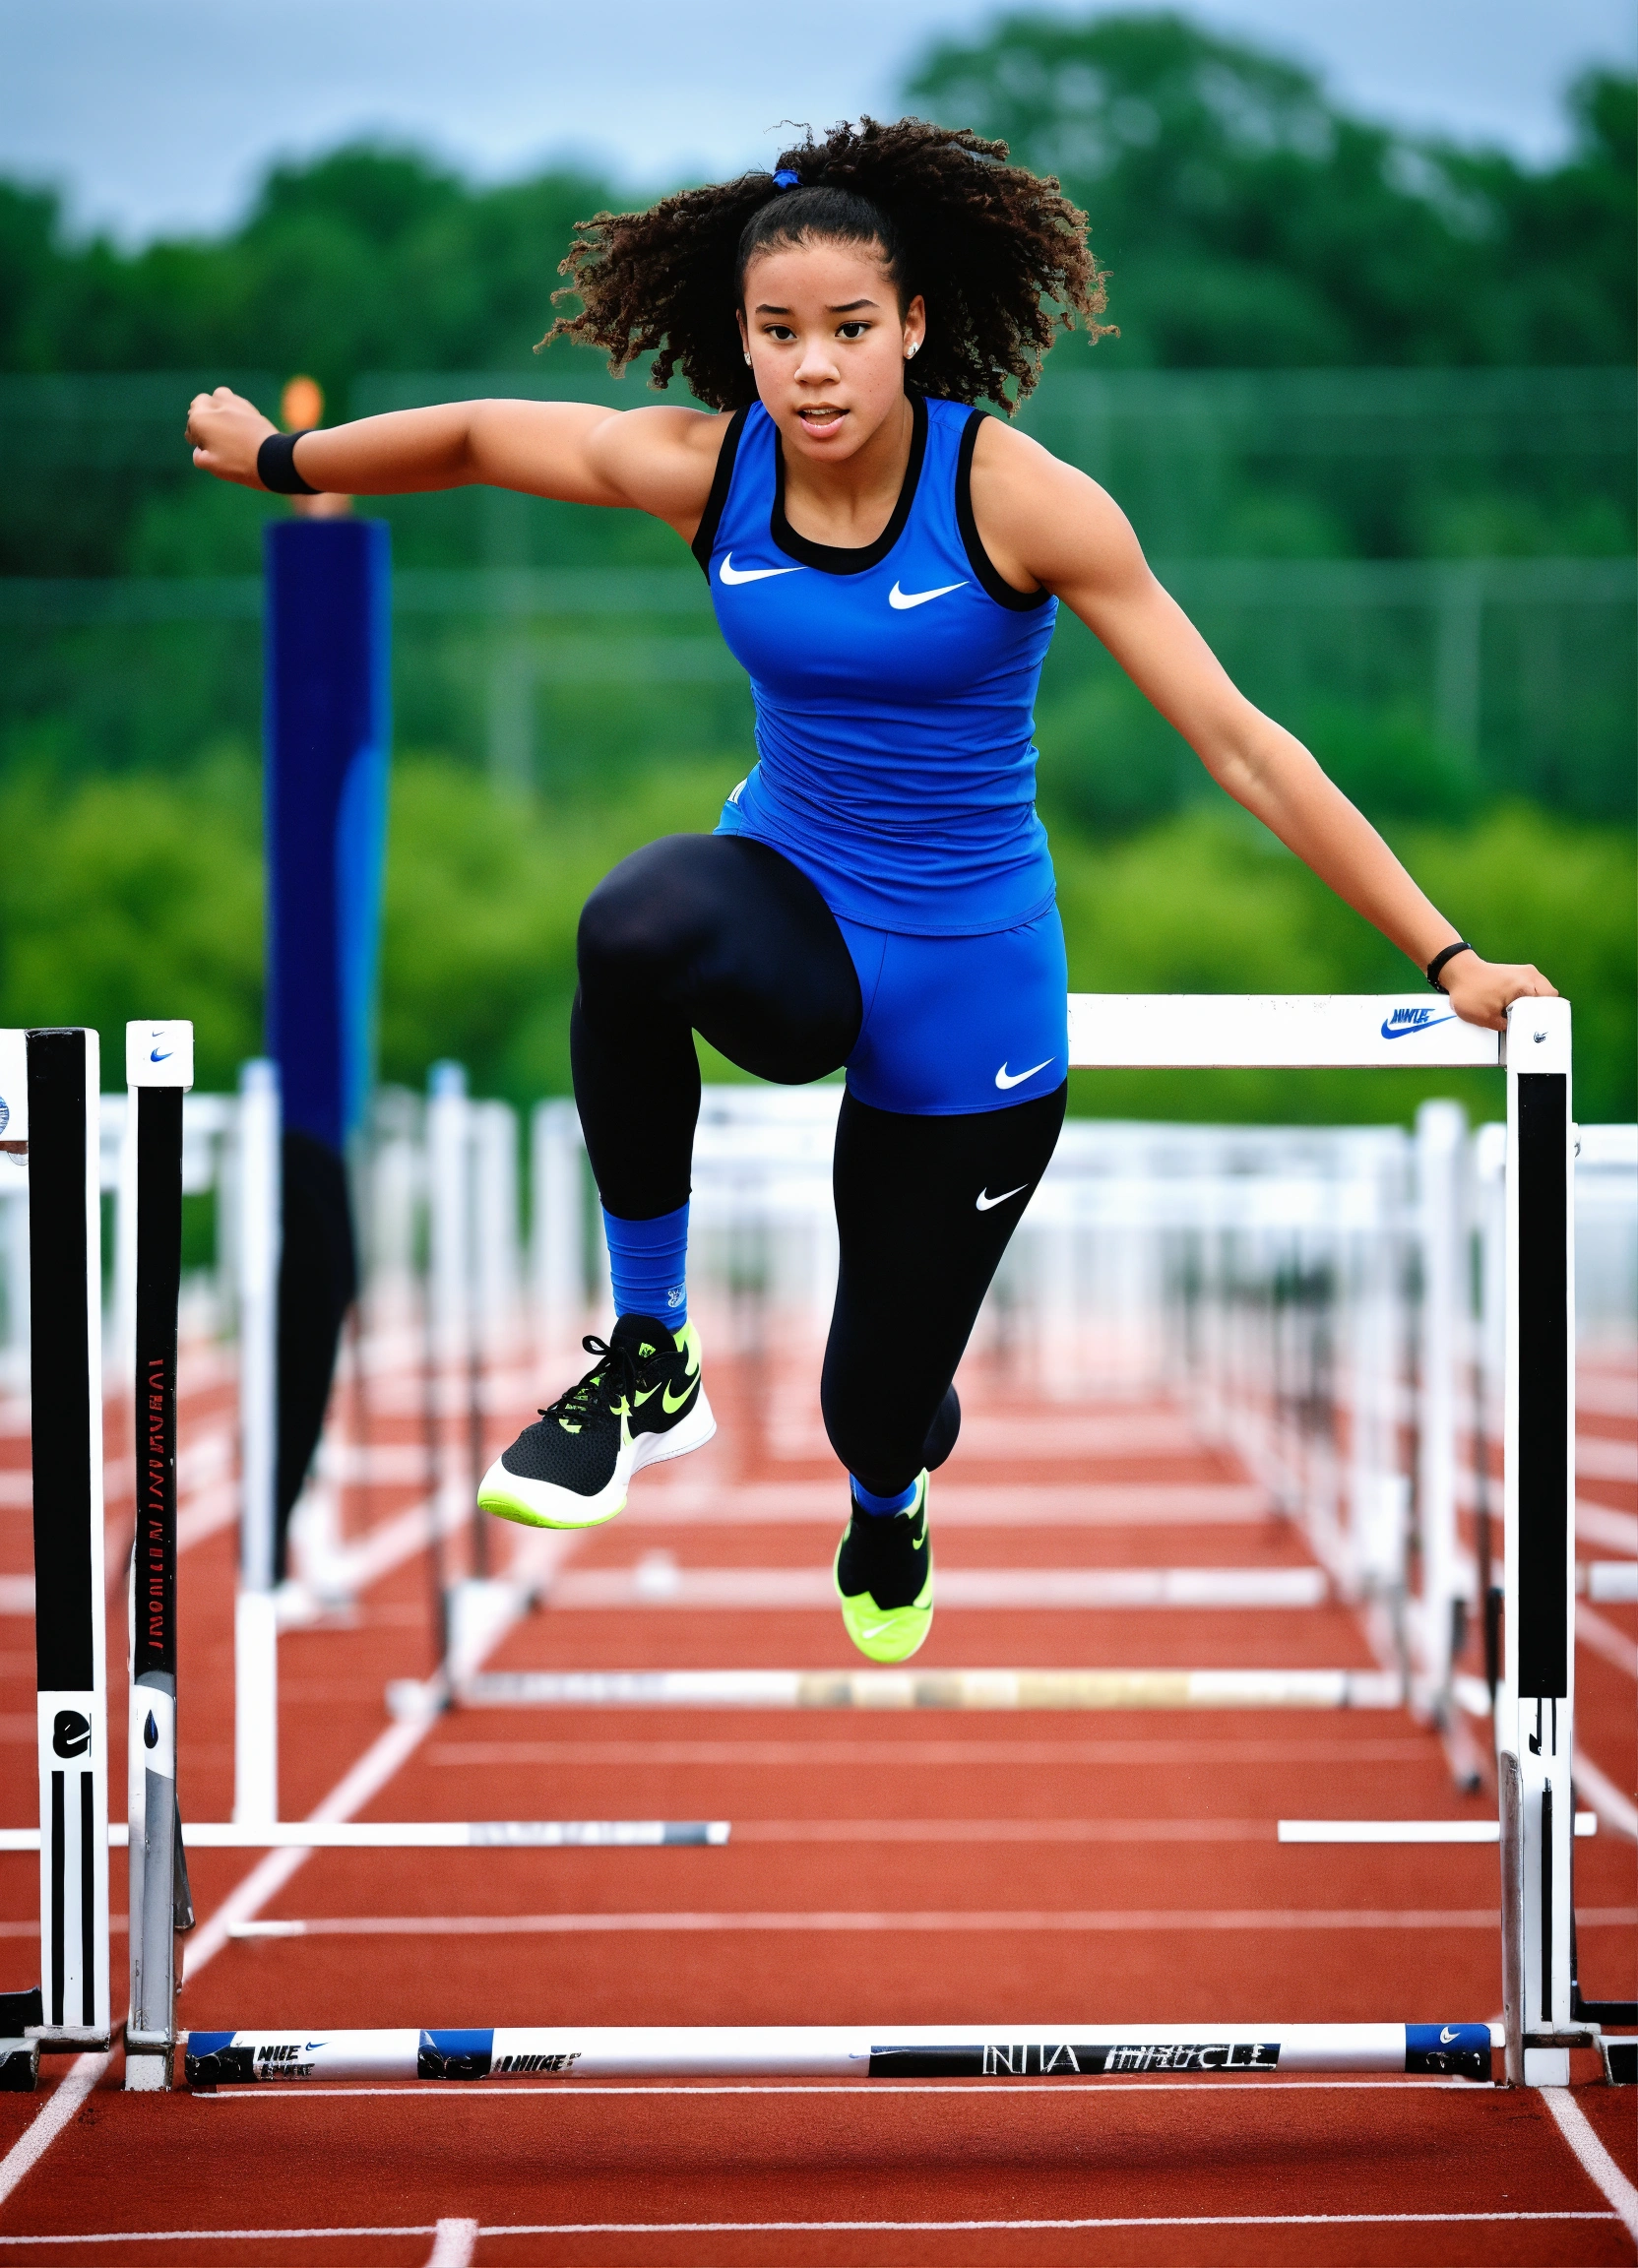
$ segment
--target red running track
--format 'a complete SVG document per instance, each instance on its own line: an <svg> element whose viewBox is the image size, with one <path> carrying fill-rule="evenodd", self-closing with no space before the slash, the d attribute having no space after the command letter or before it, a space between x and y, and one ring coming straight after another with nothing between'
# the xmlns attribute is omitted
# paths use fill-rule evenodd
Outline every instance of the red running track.
<svg viewBox="0 0 1638 2268"><path fill-rule="evenodd" d="M1481 1815L1494 1799L1457 1797L1436 1736L1399 1712L1061 1716L459 1711L416 1732L388 1724L385 1681L430 1668L427 1561L415 1556L373 1583L353 1613L282 1640L283 1810L306 1812L367 1754L383 1777L360 1817L726 1816L736 1827L726 1850L323 1855L268 1866L240 1854L196 1854L189 2025L797 2022L1484 2019L1500 2005L1494 1851L1278 1847L1280 1815ZM0 2170L0 2261L769 2263L1625 2261L1635 2242L1584 2162L1590 2132L1633 2178L1633 2106L1578 2055L1568 2098L1419 2081L1126 2081L1087 2085L585 2085L225 2091L216 2098L124 2096L117 2056L76 2067L60 2129L28 2171ZM1247 1477L1166 1409L1040 1410L996 1361L969 1366L969 1432L933 1494L964 1511L938 1535L941 1566L1306 1565L1301 1539L1249 1494ZM613 1570L662 1547L682 1567L809 1568L829 1562L845 1500L813 1420L814 1358L711 1360L722 1433L709 1450L640 1480L627 1516L578 1548L574 1568ZM1370 1666L1354 1617L1324 1608L940 1611L926 1664ZM850 1654L831 1612L547 1606L507 1636L493 1667L840 1666ZM231 1535L220 1520L220 1453L204 1449L184 1513L181 1785L186 1816L231 1811ZM1635 1988L1633 1845L1606 1832L1577 1846L1582 1969L1589 1990L1629 1995ZM415 1392L387 1376L368 1401L378 1480L347 1489L344 1526L365 1533L414 1501ZM1633 1681L1608 1644L1579 1652L1582 1742L1616 1790L1634 1786ZM33 1820L31 1628L19 1614L5 1621L0 1731L10 1821ZM33 1860L0 1858L0 1984L34 1981ZM27 1512L2 1480L27 1455L0 1430L0 1576L28 1568ZM196 1363L183 1419L196 1450L226 1422L225 1382ZM0 2098L0 2148L32 2148L55 2124L51 2099ZM1601 1439L1638 1442L1638 1395L1612 1366L1595 1418ZM1054 1507L1049 1525L976 1524L985 1503L1016 1504L1021 1481ZM1637 1493L1606 1454L1583 1495L1630 1517ZM220 1922L233 1891L246 1919L311 1924L303 1935L227 1937ZM525 1377L506 1382L492 1429L504 1438L536 1396ZM1601 1606L1607 1628L1635 1637L1632 1609Z"/></svg>

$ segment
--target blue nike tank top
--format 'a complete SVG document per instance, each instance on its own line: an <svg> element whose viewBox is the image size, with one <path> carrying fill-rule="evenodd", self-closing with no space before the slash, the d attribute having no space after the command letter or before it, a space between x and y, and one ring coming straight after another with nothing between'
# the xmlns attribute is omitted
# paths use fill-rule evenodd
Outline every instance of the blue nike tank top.
<svg viewBox="0 0 1638 2268"><path fill-rule="evenodd" d="M982 411L942 400L914 397L914 436L903 488L888 526L872 544L857 549L813 543L786 520L784 463L777 427L759 403L736 414L724 439L706 514L694 541L725 641L752 680L758 764L725 804L718 832L749 836L779 850L814 881L836 914L875 928L925 936L989 934L1034 920L1055 900L1045 832L1035 811L1034 702L1058 604L1048 593L1021 594L1002 581L981 546L971 507L970 467Z"/></svg>

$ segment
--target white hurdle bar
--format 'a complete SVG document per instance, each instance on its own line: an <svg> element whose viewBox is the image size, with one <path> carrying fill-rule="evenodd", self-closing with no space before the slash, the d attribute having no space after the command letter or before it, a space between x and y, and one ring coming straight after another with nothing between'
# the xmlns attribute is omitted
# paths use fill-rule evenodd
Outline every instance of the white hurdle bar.
<svg viewBox="0 0 1638 2268"><path fill-rule="evenodd" d="M711 2077L891 2079L1095 2079L1164 2073L1378 2072L1489 2080L1493 2032L1489 2023L1289 2025L1107 2026L1086 2022L1049 2027L925 2025L905 2027L519 2028L242 2033L201 2032L188 2036L187 2083L198 2089L272 2081L451 2081Z"/></svg>
<svg viewBox="0 0 1638 2268"><path fill-rule="evenodd" d="M1572 2026L1570 1958L1573 1711L1573 1131L1570 1120L1570 1008L1564 1000L1521 1000L1509 1012L1507 1038L1460 1022L1445 998L1383 996L1070 995L1070 1063L1086 1067L1505 1067L1508 1077L1506 1365L1504 1390L1506 1676L1497 1704L1504 2025L996 2029L917 2026L913 2033L760 2029L514 2030L194 2034L188 2043L187 2075L195 2086L273 2079L475 2079L509 2074L618 2075L1095 2076L1157 2070L1437 2070L1485 2079L1498 2029L1510 2084L1566 2084L1570 2045L1598 2045L1597 2026ZM560 1705L649 1705L733 1684L740 1705L1037 1706L1132 1706L1089 1694L1169 1678L1176 1706L1203 1705L1206 1678L1233 1683L1235 1672L687 1672L522 1677L505 1683ZM1288 1673L1288 1706L1304 1674L1324 1684L1365 1673Z"/></svg>
<svg viewBox="0 0 1638 2268"><path fill-rule="evenodd" d="M246 1825L236 1822L196 1822L182 1826L182 1841L187 1850L245 1850L622 1849L723 1846L730 1840L731 1824L724 1821L421 1821L396 1822L308 1820ZM39 1849L38 1829L0 1829L0 1852L28 1852ZM141 1848L144 1840L141 1826L109 1823L108 1848ZM133 1964L137 1959L139 1928L135 1911L132 1918Z"/></svg>

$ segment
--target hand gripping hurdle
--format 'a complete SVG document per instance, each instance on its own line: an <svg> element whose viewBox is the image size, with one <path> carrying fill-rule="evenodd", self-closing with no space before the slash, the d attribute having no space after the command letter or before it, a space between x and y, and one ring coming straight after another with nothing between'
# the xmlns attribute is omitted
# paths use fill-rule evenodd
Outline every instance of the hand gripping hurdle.
<svg viewBox="0 0 1638 2268"><path fill-rule="evenodd" d="M1573 1591L1569 1511L1573 1447L1569 1007L1561 1000L1516 1002L1503 1037L1460 1022L1446 1001L1419 996L1070 996L1070 1061L1076 1066L1483 1066L1508 1069L1508 1265L1506 1403L1506 1691L1497 1697L1506 2020L1495 2043L1489 2024L1018 2028L922 2026L902 2032L724 2029L218 2032L190 2038L187 2070L194 2084L323 2078L474 2079L531 2075L850 2073L855 2075L1100 2076L1142 2071L1373 2070L1490 2077L1492 2044L1505 2045L1507 2078L1545 2085L1564 2075L1570 2038L1597 2043L1596 2029L1571 2033L1570 1914ZM1011 1705L1053 1705L1047 1696L1017 1692Z"/></svg>

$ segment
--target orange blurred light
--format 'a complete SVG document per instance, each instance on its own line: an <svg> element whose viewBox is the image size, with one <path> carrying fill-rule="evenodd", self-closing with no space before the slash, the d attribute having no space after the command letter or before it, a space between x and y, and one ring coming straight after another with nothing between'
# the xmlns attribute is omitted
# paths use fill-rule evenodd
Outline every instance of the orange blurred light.
<svg viewBox="0 0 1638 2268"><path fill-rule="evenodd" d="M306 375L297 375L290 378L284 387L281 399L281 420L284 431L304 430L318 426L323 417L324 398L322 390L314 379Z"/></svg>

